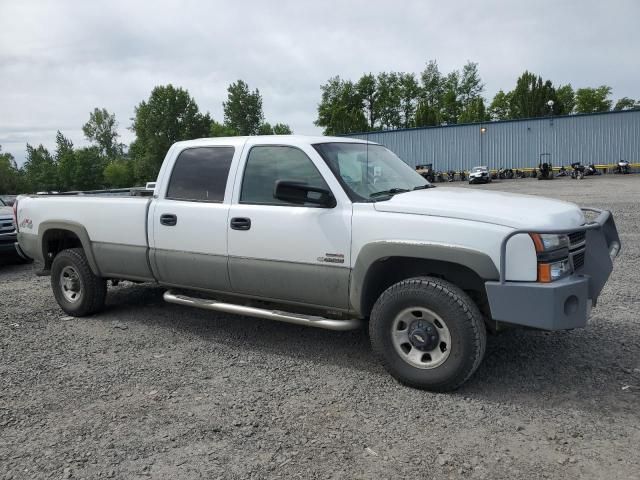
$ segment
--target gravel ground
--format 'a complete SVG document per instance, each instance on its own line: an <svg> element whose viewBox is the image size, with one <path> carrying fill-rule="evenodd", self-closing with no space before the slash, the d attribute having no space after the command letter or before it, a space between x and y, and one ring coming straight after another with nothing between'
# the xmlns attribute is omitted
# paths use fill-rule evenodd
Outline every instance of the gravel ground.
<svg viewBox="0 0 640 480"><path fill-rule="evenodd" d="M34 265L0 265L0 477L7 478L292 478L640 478L640 280L639 207L640 176L608 176L577 181L511 180L470 188L514 191L551 196L614 210L624 249L587 329L567 332L511 331L489 338L487 355L477 374L460 390L451 394L434 394L402 387L389 377L372 357L366 332L337 333L163 304L161 287L124 284L109 291L107 310L96 316L79 320L66 317L53 300L48 278L34 277Z"/></svg>

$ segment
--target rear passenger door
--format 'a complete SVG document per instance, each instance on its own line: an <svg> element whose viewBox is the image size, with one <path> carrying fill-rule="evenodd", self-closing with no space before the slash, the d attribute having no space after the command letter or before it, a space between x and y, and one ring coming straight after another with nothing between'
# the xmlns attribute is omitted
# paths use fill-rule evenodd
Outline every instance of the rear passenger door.
<svg viewBox="0 0 640 480"><path fill-rule="evenodd" d="M227 188L229 172L235 156L240 154L233 146L205 146L184 149L178 154L171 171L164 174L169 176L166 191L158 193L159 197L153 204L152 220L151 253L150 257L155 276L163 283L178 286L221 291L227 291L230 286L227 265L227 220L232 186Z"/></svg>

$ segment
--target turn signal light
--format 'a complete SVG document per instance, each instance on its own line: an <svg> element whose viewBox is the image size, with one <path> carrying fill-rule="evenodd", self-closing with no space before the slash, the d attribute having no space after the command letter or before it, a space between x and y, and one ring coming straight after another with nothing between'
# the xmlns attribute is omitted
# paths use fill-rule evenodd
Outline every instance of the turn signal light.
<svg viewBox="0 0 640 480"><path fill-rule="evenodd" d="M538 282L548 283L559 279L570 273L571 267L568 259L564 259L556 262L548 263L539 262L537 272Z"/></svg>
<svg viewBox="0 0 640 480"><path fill-rule="evenodd" d="M551 274L551 265L547 263L539 263L538 266L538 272L537 276L538 278L538 282L546 283L550 283L552 281Z"/></svg>

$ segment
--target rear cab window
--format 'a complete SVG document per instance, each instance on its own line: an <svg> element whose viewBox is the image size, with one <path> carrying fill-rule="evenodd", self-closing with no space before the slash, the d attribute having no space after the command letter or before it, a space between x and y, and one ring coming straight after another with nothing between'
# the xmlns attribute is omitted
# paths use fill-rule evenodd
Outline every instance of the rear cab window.
<svg viewBox="0 0 640 480"><path fill-rule="evenodd" d="M209 147L198 147L185 149L179 155L174 164L167 190L166 199L173 200L218 203L223 202L230 168L236 148L229 146L211 146Z"/></svg>

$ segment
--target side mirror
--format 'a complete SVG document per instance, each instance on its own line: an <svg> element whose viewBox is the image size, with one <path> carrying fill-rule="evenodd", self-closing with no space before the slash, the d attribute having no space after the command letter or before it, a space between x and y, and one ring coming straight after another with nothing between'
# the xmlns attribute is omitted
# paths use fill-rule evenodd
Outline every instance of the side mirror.
<svg viewBox="0 0 640 480"><path fill-rule="evenodd" d="M275 181L274 197L280 200L290 203L299 205L310 204L317 205L326 208L332 208L336 206L336 201L331 192L327 189L318 187L314 187L304 183L294 181L280 180Z"/></svg>

